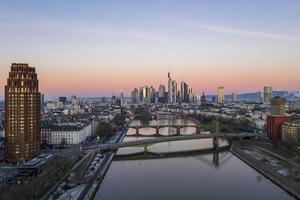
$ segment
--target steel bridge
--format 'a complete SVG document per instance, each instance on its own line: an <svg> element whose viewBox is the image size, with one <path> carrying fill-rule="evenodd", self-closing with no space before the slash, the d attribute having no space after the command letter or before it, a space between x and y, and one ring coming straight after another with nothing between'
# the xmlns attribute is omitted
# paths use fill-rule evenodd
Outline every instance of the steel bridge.
<svg viewBox="0 0 300 200"><path fill-rule="evenodd" d="M155 138L147 139L143 139L137 140L118 143L106 144L93 145L84 147L85 150L93 149L106 150L115 150L121 148L134 146L152 144L165 142L176 141L188 140L199 139L209 139L209 138L213 139L213 145L214 149L218 149L219 148L219 144L218 139L221 138L229 140L235 139L252 138L257 136L257 134L251 133L219 133L217 134L199 134L180 136L170 136Z"/></svg>

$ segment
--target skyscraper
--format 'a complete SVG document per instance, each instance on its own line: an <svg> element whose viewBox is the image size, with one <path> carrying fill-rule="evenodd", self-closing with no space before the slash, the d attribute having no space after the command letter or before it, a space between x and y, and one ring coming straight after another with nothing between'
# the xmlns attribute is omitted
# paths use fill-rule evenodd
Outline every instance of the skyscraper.
<svg viewBox="0 0 300 200"><path fill-rule="evenodd" d="M285 122L289 122L291 119L291 117L286 115L284 107L285 107L285 99L281 97L276 97L272 99L271 100L271 115L268 115L267 118L267 134L269 138L277 140L281 140L282 138L282 126Z"/></svg>
<svg viewBox="0 0 300 200"><path fill-rule="evenodd" d="M272 87L270 86L265 86L264 89L264 101L270 101L272 97Z"/></svg>
<svg viewBox="0 0 300 200"><path fill-rule="evenodd" d="M170 72L168 74L168 103L172 104L176 104L177 102L177 85L176 81L171 79Z"/></svg>
<svg viewBox="0 0 300 200"><path fill-rule="evenodd" d="M131 103L136 104L139 102L139 90L137 88L133 88L135 89L131 92Z"/></svg>
<svg viewBox="0 0 300 200"><path fill-rule="evenodd" d="M203 93L201 97L201 105L206 105L206 98L204 92Z"/></svg>
<svg viewBox="0 0 300 200"><path fill-rule="evenodd" d="M146 104L151 102L151 92L150 87L146 86L143 88L143 103L145 103Z"/></svg>
<svg viewBox="0 0 300 200"><path fill-rule="evenodd" d="M271 99L271 115L285 115L285 99L282 97L277 96Z"/></svg>
<svg viewBox="0 0 300 200"><path fill-rule="evenodd" d="M218 87L217 90L217 101L219 104L223 104L225 102L224 91L224 87Z"/></svg>
<svg viewBox="0 0 300 200"><path fill-rule="evenodd" d="M8 162L23 162L30 159L39 154L40 150L40 99L39 86L36 72L34 67L29 67L28 64L18 63L13 63L7 80L7 84L5 87L5 160Z"/></svg>
<svg viewBox="0 0 300 200"><path fill-rule="evenodd" d="M180 98L180 102L183 103L187 103L189 102L189 98L188 94L189 96L188 92L189 92L188 84L183 81L182 80L181 85Z"/></svg>
<svg viewBox="0 0 300 200"><path fill-rule="evenodd" d="M165 103L166 102L165 95L165 86L164 85L160 85L159 87L158 94L158 102L161 103Z"/></svg>
<svg viewBox="0 0 300 200"><path fill-rule="evenodd" d="M188 102L192 104L193 102L194 104L195 97L194 90L191 88L190 87L188 94L188 100L189 98Z"/></svg>

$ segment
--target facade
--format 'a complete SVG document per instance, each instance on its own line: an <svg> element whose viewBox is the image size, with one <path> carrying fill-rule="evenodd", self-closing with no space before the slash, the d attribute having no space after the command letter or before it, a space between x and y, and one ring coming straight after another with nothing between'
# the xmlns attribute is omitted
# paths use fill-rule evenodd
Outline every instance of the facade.
<svg viewBox="0 0 300 200"><path fill-rule="evenodd" d="M5 87L5 160L8 162L23 162L31 159L39 154L40 150L40 118L41 106L39 89L39 85L36 72L34 67L29 67L28 64L18 63L13 63L7 80L7 84Z"/></svg>
<svg viewBox="0 0 300 200"><path fill-rule="evenodd" d="M272 97L272 87L270 86L265 86L264 89L264 101L270 101Z"/></svg>
<svg viewBox="0 0 300 200"><path fill-rule="evenodd" d="M299 110L300 108L300 101L296 101L292 103L292 106L291 104L292 109Z"/></svg>
<svg viewBox="0 0 300 200"><path fill-rule="evenodd" d="M72 95L74 96L71 96L71 104L76 105L79 103L77 98L76 95Z"/></svg>
<svg viewBox="0 0 300 200"><path fill-rule="evenodd" d="M143 88L143 103L147 103L146 104L151 102L151 92L150 87L146 86Z"/></svg>
<svg viewBox="0 0 300 200"><path fill-rule="evenodd" d="M188 93L189 91L188 84L183 81L181 83L180 98L180 102L183 103L189 103L189 93Z"/></svg>
<svg viewBox="0 0 300 200"><path fill-rule="evenodd" d="M137 88L133 88L135 89L131 92L131 103L135 104L139 103L139 90Z"/></svg>
<svg viewBox="0 0 300 200"><path fill-rule="evenodd" d="M287 116L274 116L270 115L268 116L267 117L267 134L270 139L278 140L282 140L282 127L285 122L289 122L291 119L291 117Z"/></svg>
<svg viewBox="0 0 300 200"><path fill-rule="evenodd" d="M237 102L238 101L238 97L236 93L232 93L231 99L232 97L231 101L232 99L232 102Z"/></svg>
<svg viewBox="0 0 300 200"><path fill-rule="evenodd" d="M267 134L269 138L277 140L281 140L282 138L282 126L285 122L289 122L291 119L291 117L285 115L284 104L285 106L285 99L281 97L276 97L271 100L271 115L268 115L267 118Z"/></svg>
<svg viewBox="0 0 300 200"><path fill-rule="evenodd" d="M159 87L158 94L158 102L161 103L166 103L165 92L166 94L165 87L164 85L160 85Z"/></svg>
<svg viewBox="0 0 300 200"><path fill-rule="evenodd" d="M55 123L47 121L43 121L41 128L41 143L45 144L56 145L64 144L67 145L75 145L79 144L83 141L89 136L94 135L96 135L101 125L101 120L99 119L91 119L87 120L78 118L80 119L73 121L74 120L68 121L68 120L62 123Z"/></svg>
<svg viewBox="0 0 300 200"><path fill-rule="evenodd" d="M282 141L289 144L296 145L300 145L300 121L295 121L291 122L285 122L282 126Z"/></svg>
<svg viewBox="0 0 300 200"><path fill-rule="evenodd" d="M271 99L271 114L274 115L284 115L285 113L285 99L281 97L278 96Z"/></svg>
<svg viewBox="0 0 300 200"><path fill-rule="evenodd" d="M152 85L150 88L150 103L155 103L156 101L156 94L155 89Z"/></svg>
<svg viewBox="0 0 300 200"><path fill-rule="evenodd" d="M41 108L41 112L44 112L45 102L44 94L41 94L41 101L40 106Z"/></svg>
<svg viewBox="0 0 300 200"><path fill-rule="evenodd" d="M67 97L59 97L59 102L63 102L61 103L66 104L67 100Z"/></svg>
<svg viewBox="0 0 300 200"><path fill-rule="evenodd" d="M189 88L188 98L189 98L188 102L190 103L194 103L195 99L194 89L193 91L192 87L190 90Z"/></svg>
<svg viewBox="0 0 300 200"><path fill-rule="evenodd" d="M224 91L224 87L218 87L217 90L217 102L218 104L222 104L225 103Z"/></svg>
<svg viewBox="0 0 300 200"><path fill-rule="evenodd" d="M203 93L201 97L201 105L206 105L207 101L206 103L206 98L204 92Z"/></svg>
<svg viewBox="0 0 300 200"><path fill-rule="evenodd" d="M92 135L92 125L90 124L86 126L71 125L53 126L43 128L41 132L41 136L43 139L43 143L48 144L53 144L60 145L58 144L74 145L78 144L85 140L87 137Z"/></svg>
<svg viewBox="0 0 300 200"><path fill-rule="evenodd" d="M263 94L260 90L258 93L257 91L256 98L257 102L263 102L264 100L264 92Z"/></svg>
<svg viewBox="0 0 300 200"><path fill-rule="evenodd" d="M177 85L176 81L171 79L170 72L168 74L168 103L172 104L176 104L177 102Z"/></svg>

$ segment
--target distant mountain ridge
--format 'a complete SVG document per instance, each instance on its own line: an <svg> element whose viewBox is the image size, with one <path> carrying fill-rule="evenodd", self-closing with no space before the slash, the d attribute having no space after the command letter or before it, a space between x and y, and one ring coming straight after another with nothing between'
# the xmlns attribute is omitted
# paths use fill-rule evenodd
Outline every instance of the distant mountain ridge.
<svg viewBox="0 0 300 200"><path fill-rule="evenodd" d="M300 100L300 91L273 91L273 97L278 96L283 97L288 101L296 101ZM238 95L238 100L256 101L256 97L257 93L243 93ZM231 100L231 95L225 95L225 100L227 101ZM208 95L206 96L209 100L210 99L215 95Z"/></svg>

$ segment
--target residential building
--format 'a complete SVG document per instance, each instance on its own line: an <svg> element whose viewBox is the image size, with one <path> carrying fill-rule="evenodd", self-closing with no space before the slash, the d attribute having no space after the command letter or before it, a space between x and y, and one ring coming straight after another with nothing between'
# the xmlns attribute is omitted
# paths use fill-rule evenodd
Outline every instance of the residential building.
<svg viewBox="0 0 300 200"><path fill-rule="evenodd" d="M297 121L289 122L285 122L282 126L282 141L286 143L296 145L300 145L300 122L299 120Z"/></svg>

